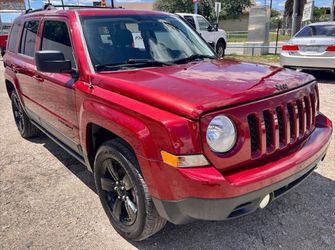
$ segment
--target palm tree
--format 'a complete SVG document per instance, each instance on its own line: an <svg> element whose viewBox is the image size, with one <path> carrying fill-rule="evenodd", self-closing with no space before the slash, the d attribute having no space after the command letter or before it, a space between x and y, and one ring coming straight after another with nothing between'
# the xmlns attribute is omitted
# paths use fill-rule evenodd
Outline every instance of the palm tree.
<svg viewBox="0 0 335 250"><path fill-rule="evenodd" d="M293 10L294 0L287 0L285 3L285 8L284 15L286 22L286 26L289 27L289 23L293 22L292 21ZM297 0L297 5L298 3L297 9L298 11L297 16L297 20L296 24L297 24L296 30L299 30L301 26L301 22L303 13L304 6L306 2L306 0Z"/></svg>

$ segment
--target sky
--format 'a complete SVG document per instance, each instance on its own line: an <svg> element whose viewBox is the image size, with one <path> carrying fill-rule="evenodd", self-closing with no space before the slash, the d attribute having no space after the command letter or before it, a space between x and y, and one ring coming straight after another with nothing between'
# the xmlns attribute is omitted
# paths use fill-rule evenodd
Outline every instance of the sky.
<svg viewBox="0 0 335 250"><path fill-rule="evenodd" d="M332 0L315 0L315 6L322 7L330 7L331 5ZM273 8L277 9L278 10L283 10L286 1L284 0L273 0ZM256 0L256 3L260 4L264 4L266 1L269 6L270 0Z"/></svg>
<svg viewBox="0 0 335 250"><path fill-rule="evenodd" d="M64 4L75 4L79 3L85 5L92 5L93 0L64 0ZM47 0L30 0L31 8L34 9L40 8L43 6L44 2L47 2ZM283 10L285 4L285 0L273 0L273 8L279 10ZM315 0L315 5L319 7L329 7L331 4L332 0ZM10 22L19 14L1 14L1 18L3 22ZM151 2L154 0L114 0L114 3L135 2ZM265 4L263 3L269 4L271 0L257 0L256 2L259 4ZM61 0L51 0L52 3L57 4L61 4ZM28 9L28 0L25 0L25 2ZM108 5L110 2L110 0L106 0Z"/></svg>

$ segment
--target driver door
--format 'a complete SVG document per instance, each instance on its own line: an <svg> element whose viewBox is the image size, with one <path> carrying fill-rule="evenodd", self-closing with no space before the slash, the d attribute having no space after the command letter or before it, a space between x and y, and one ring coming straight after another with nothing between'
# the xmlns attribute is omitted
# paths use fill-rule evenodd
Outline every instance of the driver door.
<svg viewBox="0 0 335 250"><path fill-rule="evenodd" d="M208 43L212 43L214 42L213 35L211 31L208 31L208 29L210 26L210 24L204 17L200 16L196 16L198 27L199 25L198 30L199 30L201 35L205 40Z"/></svg>
<svg viewBox="0 0 335 250"><path fill-rule="evenodd" d="M37 71L36 79L40 82L41 87L43 87L43 92L39 97L39 102L44 111L40 113L40 120L41 124L45 129L69 148L80 154L79 139L78 117L77 117L75 101L75 88L76 80L68 73L49 73ZM62 52L67 60L70 60L73 69L77 70L71 39L66 19L62 20L58 19L47 18L43 20L43 25L39 50L54 50Z"/></svg>

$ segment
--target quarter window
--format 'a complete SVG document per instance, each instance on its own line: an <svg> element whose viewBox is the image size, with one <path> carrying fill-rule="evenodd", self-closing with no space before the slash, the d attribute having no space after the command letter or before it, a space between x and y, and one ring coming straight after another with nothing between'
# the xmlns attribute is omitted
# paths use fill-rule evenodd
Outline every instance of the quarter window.
<svg viewBox="0 0 335 250"><path fill-rule="evenodd" d="M16 23L14 23L12 28L11 31L8 42L8 51L12 52L16 52L16 45L18 37L19 30L20 26Z"/></svg>
<svg viewBox="0 0 335 250"><path fill-rule="evenodd" d="M31 20L33 21L27 21L24 25L20 48L20 53L31 57L34 57L35 51L35 45L36 39L39 23L39 21L35 20Z"/></svg>
<svg viewBox="0 0 335 250"><path fill-rule="evenodd" d="M41 50L52 50L61 51L64 55L65 59L70 60L73 68L76 68L76 65L73 54L73 50L67 26L65 22L59 21L46 20L44 23L42 38Z"/></svg>
<svg viewBox="0 0 335 250"><path fill-rule="evenodd" d="M185 20L194 28L196 29L195 21L194 20L193 16L184 16Z"/></svg>

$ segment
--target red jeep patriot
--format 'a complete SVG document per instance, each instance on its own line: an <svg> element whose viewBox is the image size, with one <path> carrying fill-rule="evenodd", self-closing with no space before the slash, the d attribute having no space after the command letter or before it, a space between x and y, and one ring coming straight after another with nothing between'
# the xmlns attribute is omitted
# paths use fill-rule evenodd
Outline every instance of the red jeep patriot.
<svg viewBox="0 0 335 250"><path fill-rule="evenodd" d="M195 220L222 220L241 216L262 208L303 181L325 156L332 132L332 122L319 111L319 99L317 83L312 76L286 69L217 58L214 52L191 27L175 15L159 12L85 8L58 10L49 5L44 10L32 11L17 18L12 27L4 61L6 85L17 127L23 138L35 137L41 130L94 173L97 191L103 207L113 226L123 237L133 240L142 240L156 233L169 221L176 224L182 224Z"/></svg>

